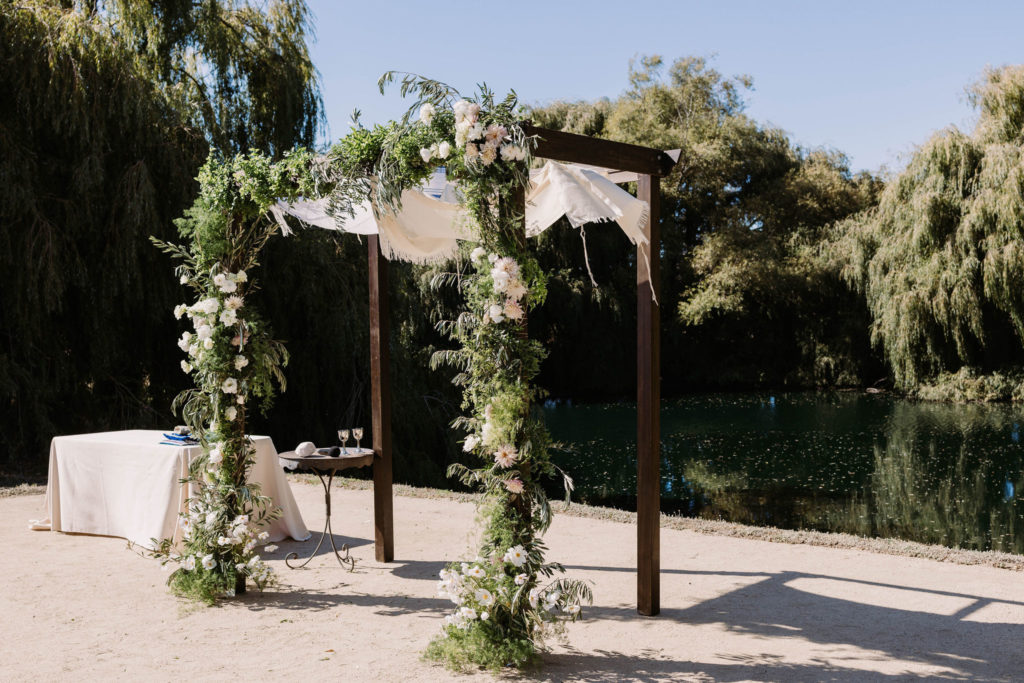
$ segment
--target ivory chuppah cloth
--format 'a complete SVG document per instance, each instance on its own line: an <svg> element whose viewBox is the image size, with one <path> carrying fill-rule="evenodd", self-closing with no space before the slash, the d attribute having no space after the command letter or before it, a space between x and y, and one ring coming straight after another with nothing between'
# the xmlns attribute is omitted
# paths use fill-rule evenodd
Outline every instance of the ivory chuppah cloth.
<svg viewBox="0 0 1024 683"><path fill-rule="evenodd" d="M151 539L172 538L177 544L181 535L178 520L189 494L187 487L179 482L187 476L190 459L202 453L199 446L161 445L162 433L148 429L56 437L51 442L46 505L48 519L32 522L32 529L122 537L143 547L152 547ZM271 499L271 506L280 508L281 516L266 527L272 542L289 537L303 541L310 537L280 465L272 440L265 436L252 436L252 443L256 453L249 480L260 485L261 493Z"/></svg>
<svg viewBox="0 0 1024 683"><path fill-rule="evenodd" d="M467 238L468 214L458 202L458 187L445 181L442 173L434 176L425 188L403 191L402 209L396 214L378 211L376 216L369 202L357 208L354 217L333 217L327 213L327 200L303 201L290 205L280 201L272 210L285 233L289 230L283 214L290 214L309 225L358 234L380 234L382 252L388 257L417 262L428 262L446 258L454 254L458 240ZM596 170L549 160L543 168L531 170L531 186L526 198L526 223L528 236L539 235L564 215L575 228L591 222L616 221L634 244L640 245L646 257L647 245L645 229L649 220L649 208L647 203L634 197Z"/></svg>

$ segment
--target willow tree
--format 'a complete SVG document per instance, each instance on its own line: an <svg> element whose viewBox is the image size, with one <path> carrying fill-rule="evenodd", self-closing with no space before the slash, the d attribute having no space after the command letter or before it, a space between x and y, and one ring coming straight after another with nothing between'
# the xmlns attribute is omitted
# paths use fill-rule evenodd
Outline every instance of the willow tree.
<svg viewBox="0 0 1024 683"><path fill-rule="evenodd" d="M148 236L172 237L174 220L191 202L196 190L194 179L211 146L229 150L256 146L272 151L312 141L320 109L314 72L305 47L307 13L303 2L50 2L23 0L0 4L0 226L0 459L5 471L45 463L45 445L52 434L168 423L170 399L186 382L165 342L174 331L167 312L182 296L163 259L149 243Z"/></svg>
<svg viewBox="0 0 1024 683"><path fill-rule="evenodd" d="M914 153L906 169L888 184L877 206L840 225L832 251L849 283L865 295L872 317L871 338L884 352L899 386L913 390L935 381L965 398L1024 398L1024 383L1013 377L1024 361L1024 155L1024 67L1017 66L988 71L970 90L970 100L978 111L977 125L969 134L952 127L936 133ZM941 397L945 392L926 391L928 396Z"/></svg>

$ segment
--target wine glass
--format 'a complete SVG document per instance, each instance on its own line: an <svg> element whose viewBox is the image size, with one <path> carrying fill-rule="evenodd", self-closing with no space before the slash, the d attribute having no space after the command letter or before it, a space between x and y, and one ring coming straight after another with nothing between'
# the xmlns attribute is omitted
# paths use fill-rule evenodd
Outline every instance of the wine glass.
<svg viewBox="0 0 1024 683"><path fill-rule="evenodd" d="M350 434L349 429L340 429L337 433L342 446L342 452L347 454L347 442L349 438Z"/></svg>
<svg viewBox="0 0 1024 683"><path fill-rule="evenodd" d="M364 431L362 427L356 427L352 429L352 434L356 441L356 447L358 451L360 447L360 442L364 435Z"/></svg>

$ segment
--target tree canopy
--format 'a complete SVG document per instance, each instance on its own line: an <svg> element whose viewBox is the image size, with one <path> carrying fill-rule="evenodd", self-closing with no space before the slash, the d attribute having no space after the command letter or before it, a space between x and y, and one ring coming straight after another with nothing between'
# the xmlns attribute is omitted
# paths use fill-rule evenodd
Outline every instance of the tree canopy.
<svg viewBox="0 0 1024 683"><path fill-rule="evenodd" d="M952 126L935 134L914 152L906 168L888 183L876 206L838 225L829 253L847 281L865 298L872 316L871 338L883 350L899 387L910 390L940 379L962 398L1024 398L1024 384L1014 375L1024 361L1024 171L1024 66L989 70L968 92L978 112L977 124L969 134ZM1007 376L993 384L980 378L994 375ZM979 393L973 396L966 385L973 379Z"/></svg>

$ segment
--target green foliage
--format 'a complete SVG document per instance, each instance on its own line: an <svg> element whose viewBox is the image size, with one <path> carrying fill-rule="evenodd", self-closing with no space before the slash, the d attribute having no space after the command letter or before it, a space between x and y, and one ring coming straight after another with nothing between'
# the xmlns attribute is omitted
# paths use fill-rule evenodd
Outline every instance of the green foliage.
<svg viewBox="0 0 1024 683"><path fill-rule="evenodd" d="M416 99L402 120L370 131L358 128L333 148L324 177L332 184L331 209L337 214L350 214L355 203L369 197L380 214L399 209L403 191L420 183L442 163L449 178L457 180L479 244L469 255L470 271L460 258L457 272L435 271L432 284L458 283L466 304L455 320L440 320L437 328L460 344L460 348L436 352L431 365L450 364L458 371L453 381L463 388L463 408L469 413L453 423L468 432L463 450L475 456L470 466L457 463L448 472L485 493L480 514L486 523L480 549L475 562L452 565L442 572L441 592L459 606L447 619L444 633L426 653L453 668L523 666L533 661L545 630L558 620L558 611L571 621L578 617L580 603L590 599L590 588L578 582L549 578L562 568L545 562L541 535L549 526L552 514L541 482L557 473L548 456L549 439L541 417L531 404L542 394L533 383L544 355L543 346L527 336L526 315L546 297L546 279L535 257L527 250L523 210L532 142L522 134L514 92L499 102L484 85L476 100L463 100L451 87L413 75L402 77L402 93ZM382 87L397 76L384 74Z"/></svg>
<svg viewBox="0 0 1024 683"><path fill-rule="evenodd" d="M975 366L981 374L1018 369L1024 360L1024 249L1020 248L1024 215L1024 66L991 71L972 89L972 100L979 111L978 123L970 135L951 127L936 134L914 153L906 169L889 183L876 206L841 224L829 252L849 283L865 297L872 316L872 341L883 350L899 386L909 391L945 372L956 372L963 366Z"/></svg>
<svg viewBox="0 0 1024 683"><path fill-rule="evenodd" d="M701 58L684 58L666 66L659 57L648 57L631 67L627 93L613 101L554 103L529 114L538 125L665 149L682 149L679 163L662 182L662 307L678 311L678 317L662 316L665 390L788 384L799 386L860 383L877 372L866 337L867 313L857 297L849 293L833 270L821 264L816 252L826 226L871 204L879 183L867 175L852 175L842 154L823 150L803 150L791 143L782 130L757 124L744 113L744 94L752 86L749 77L726 78ZM580 395L578 363L604 368L595 381L631 394L633 366L608 362L609 350L633 344L634 266L627 243L601 225L586 229L587 249L600 288L590 286L579 250L555 230L541 239L541 259L551 276L552 300L540 315L545 336L557 336L565 354L546 367L542 382L558 395ZM552 376L560 366L567 369L565 380ZM586 362L577 356L590 347L594 353Z"/></svg>
<svg viewBox="0 0 1024 683"><path fill-rule="evenodd" d="M150 276L166 263L146 237L173 238L173 222L195 198L197 173L212 145L229 152L256 146L274 151L312 141L320 114L315 75L305 47L305 5L301 2L61 2L29 0L0 4L0 65L0 231L0 401L0 467L24 471L44 468L49 438L56 434L168 425L173 418L167 409L184 380L166 346L174 324L164 313L182 296L175 282Z"/></svg>
<svg viewBox="0 0 1024 683"><path fill-rule="evenodd" d="M278 228L267 212L279 199L290 200L312 193L311 154L300 149L275 162L255 151L226 161L212 156L200 172L200 192L195 204L177 224L181 235L189 240L187 247L153 241L181 262L175 270L182 284L190 285L198 300L191 304L181 304L174 310L177 318L187 315L195 332L185 331L178 345L188 355L181 368L192 375L196 388L181 393L174 403L203 446L204 454L190 462L188 481L191 493L180 521L184 550L178 555L170 538L161 540L155 556L182 564L170 577L174 591L209 602L232 590L239 575L251 578L261 590L273 577L255 552L256 543L267 535L256 530L275 515L248 475L255 456L245 418L251 399L259 399L264 410L270 405L277 385L284 389L283 367L289 359L283 344L273 338L268 325L255 310L250 296L258 290L249 273L256 269L262 248Z"/></svg>

